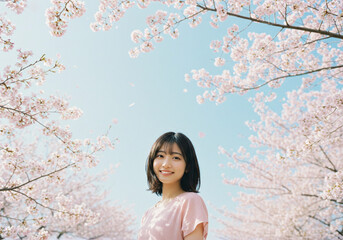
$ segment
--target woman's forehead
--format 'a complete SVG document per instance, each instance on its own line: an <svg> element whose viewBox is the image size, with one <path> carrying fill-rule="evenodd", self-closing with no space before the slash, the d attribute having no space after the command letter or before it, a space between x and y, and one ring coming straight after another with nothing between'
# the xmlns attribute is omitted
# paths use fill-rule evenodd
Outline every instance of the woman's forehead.
<svg viewBox="0 0 343 240"><path fill-rule="evenodd" d="M183 154L182 153L180 149L176 143L174 142L166 142L164 143L163 143L161 147L158 151L162 151L167 153L168 154L175 153L175 152Z"/></svg>

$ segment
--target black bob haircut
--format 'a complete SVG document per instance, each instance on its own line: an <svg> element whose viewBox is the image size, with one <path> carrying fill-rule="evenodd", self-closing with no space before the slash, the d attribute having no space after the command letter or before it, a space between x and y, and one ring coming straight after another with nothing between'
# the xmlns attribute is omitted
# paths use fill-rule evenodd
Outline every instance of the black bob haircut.
<svg viewBox="0 0 343 240"><path fill-rule="evenodd" d="M186 163L185 173L181 179L180 185L182 189L186 192L194 192L198 193L200 186L200 172L197 157L192 143L187 136L181 133L167 132L159 137L155 142L152 147L148 156L146 163L146 169L148 185L150 187L147 189L158 195L162 195L162 184L157 177L155 173L153 168L153 164L154 160L157 156L158 151L163 147L168 148L164 150L166 150L169 155L172 149L173 144L176 143L180 149L183 157Z"/></svg>

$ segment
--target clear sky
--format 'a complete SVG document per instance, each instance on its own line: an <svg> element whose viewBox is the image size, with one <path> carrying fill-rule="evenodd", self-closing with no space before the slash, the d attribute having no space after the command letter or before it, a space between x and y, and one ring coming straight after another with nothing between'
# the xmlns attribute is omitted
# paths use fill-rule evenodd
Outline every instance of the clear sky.
<svg viewBox="0 0 343 240"><path fill-rule="evenodd" d="M199 105L195 99L196 95L201 94L204 90L197 87L195 81L188 83L184 81L184 74L194 69L205 68L213 73L221 71L213 66L215 56L209 46L210 40L221 39L227 29L235 20L223 23L220 29L213 29L205 20L198 28L192 29L185 25L180 28L180 38L174 41L167 36L163 42L155 45L155 50L147 54L141 54L138 59L130 59L128 52L135 45L129 37L133 29L143 29L145 25L145 18L157 9L140 10L136 8L129 10L125 17L111 31L94 33L89 29L89 24L94 21L93 15L97 11L98 1L86 1L87 12L83 17L72 20L65 35L61 38L52 37L45 22L45 9L50 6L50 2L45 0L28 1L29 6L22 15L8 14L17 27L14 36L15 48L20 47L24 50L32 50L38 59L44 52L48 57L55 58L57 54L61 54L61 62L68 68L63 73L50 75L43 87L47 92L68 96L71 104L80 107L84 112L83 116L75 122L70 122L75 138L93 137L105 133L114 118L118 119L118 124L112 126L110 136L119 138L120 142L115 150L102 154L100 168L106 168L110 164L120 163L120 166L104 185L104 189L111 189L110 199L114 201L118 200L133 207L133 212L137 217L136 223L138 228L140 220L145 211L160 199L146 190L145 160L152 144L163 133L169 131L182 132L191 139L196 149L200 165L202 185L199 193L207 204L210 217L210 231L208 239L216 239L212 230L221 226L214 221L212 216L218 215L210 203L218 207L225 206L234 212L234 205L229 195L237 190L222 183L222 172L229 176L236 176L240 174L226 168L219 168L219 164L228 162L225 157L218 154L218 146L222 146L229 151L234 151L241 145L249 146L247 138L251 133L245 125L245 121L257 118L247 100L250 95L239 96L231 95L225 103L218 106L210 102ZM2 68L13 61L15 52L2 53L0 59ZM5 11L4 3L1 3L1 12ZM199 137L200 132L205 133L204 137Z"/></svg>

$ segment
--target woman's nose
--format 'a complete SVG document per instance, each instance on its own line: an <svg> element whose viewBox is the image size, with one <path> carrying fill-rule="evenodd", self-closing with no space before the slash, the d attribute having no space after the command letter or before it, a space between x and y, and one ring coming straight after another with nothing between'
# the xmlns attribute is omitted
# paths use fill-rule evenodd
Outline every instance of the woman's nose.
<svg viewBox="0 0 343 240"><path fill-rule="evenodd" d="M170 166L170 160L172 160L168 157L165 157L164 162L163 160L162 166L167 167L165 166Z"/></svg>

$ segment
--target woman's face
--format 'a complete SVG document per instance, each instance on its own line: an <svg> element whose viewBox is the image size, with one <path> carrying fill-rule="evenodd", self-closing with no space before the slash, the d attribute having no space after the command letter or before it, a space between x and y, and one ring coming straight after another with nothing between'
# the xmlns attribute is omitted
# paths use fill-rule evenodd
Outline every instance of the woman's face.
<svg viewBox="0 0 343 240"><path fill-rule="evenodd" d="M153 162L153 168L156 175L160 181L164 184L180 184L181 179L185 172L186 164L184 157L182 155L181 151L176 143L173 143L171 150L171 152L166 151L168 150L166 145L162 146L158 152Z"/></svg>

